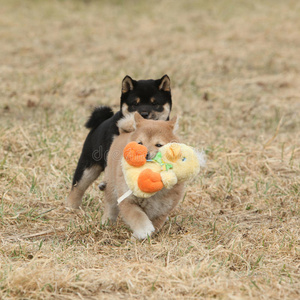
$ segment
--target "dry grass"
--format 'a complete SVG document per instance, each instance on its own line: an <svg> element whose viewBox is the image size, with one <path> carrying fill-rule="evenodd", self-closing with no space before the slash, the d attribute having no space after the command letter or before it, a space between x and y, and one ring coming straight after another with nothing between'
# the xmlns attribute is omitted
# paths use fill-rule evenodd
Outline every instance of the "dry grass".
<svg viewBox="0 0 300 300"><path fill-rule="evenodd" d="M295 299L300 297L300 114L300 35L300 7L298 1L141 1L55 1L34 1L0 0L0 222L0 298L7 299L107 299L111 298L166 299ZM209 160L207 167L198 179L187 187L187 195L158 236L142 242L135 242L130 239L131 233L121 221L114 227L102 228L97 213L102 211L102 195L95 184L87 192L81 213L71 213L64 210L63 202L69 190L73 172L87 131L82 127L92 107L99 104L110 104L118 109L121 79L127 74L137 78L158 78L166 73L171 77L175 113L181 116L180 133L184 142L206 149Z"/></svg>

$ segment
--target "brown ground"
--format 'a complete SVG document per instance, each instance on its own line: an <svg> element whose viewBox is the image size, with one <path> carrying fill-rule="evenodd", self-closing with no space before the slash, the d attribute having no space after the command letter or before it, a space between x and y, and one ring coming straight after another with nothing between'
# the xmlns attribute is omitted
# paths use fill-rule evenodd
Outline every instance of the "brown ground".
<svg viewBox="0 0 300 300"><path fill-rule="evenodd" d="M157 299L295 299L300 297L300 59L300 6L298 1L220 1L62 1L34 1L0 0L0 266L0 299L114 299L118 298ZM97 213L102 211L102 194L95 183L85 196L82 213L66 212L63 203L70 187L72 176L87 131L83 126L93 106L108 103L118 110L121 80L127 73L136 79L160 77L166 73L171 77L174 106L173 113L181 116L180 131L183 142L207 150L208 164L197 180L188 185L185 197L160 234L142 242L131 241L131 233L121 220L115 227L102 228Z"/></svg>

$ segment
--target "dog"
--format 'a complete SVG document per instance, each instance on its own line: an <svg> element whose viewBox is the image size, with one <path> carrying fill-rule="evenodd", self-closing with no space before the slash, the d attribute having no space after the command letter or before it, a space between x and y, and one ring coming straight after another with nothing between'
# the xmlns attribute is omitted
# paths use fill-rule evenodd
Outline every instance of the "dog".
<svg viewBox="0 0 300 300"><path fill-rule="evenodd" d="M149 198L138 198L132 194L118 204L118 199L124 195L128 190L123 174L121 166L121 161L124 147L130 142L134 141L147 147L148 152L146 158L151 159L155 157L160 147L171 142L178 142L178 138L175 133L177 125L175 117L168 121L156 121L143 119L138 113L134 113L134 120L130 122L128 118L123 119L118 122L121 134L113 140L108 157L108 164L105 173L105 179L107 183L104 200L104 213L102 217L102 224L106 224L109 222L115 222L119 214L132 230L135 238L140 239L144 239L151 235L154 231L159 231L165 222L169 214L176 206L183 197L183 183L178 183L171 189L164 188ZM129 130L132 126L133 130Z"/></svg>
<svg viewBox="0 0 300 300"><path fill-rule="evenodd" d="M71 190L66 201L66 207L74 209L78 209L82 202L82 198L86 190L98 177L105 168L107 163L107 156L114 137L119 135L119 130L116 124L119 120L125 116L129 116L135 112L139 112L142 117L146 119L163 120L168 120L172 106L172 102L170 82L168 75L164 75L161 79L153 80L152 79L135 81L128 75L122 80L122 87L120 109L115 115L109 106L103 106L95 108L85 125L90 131L84 143L83 148L73 178ZM102 187L103 191L105 187L105 182Z"/></svg>

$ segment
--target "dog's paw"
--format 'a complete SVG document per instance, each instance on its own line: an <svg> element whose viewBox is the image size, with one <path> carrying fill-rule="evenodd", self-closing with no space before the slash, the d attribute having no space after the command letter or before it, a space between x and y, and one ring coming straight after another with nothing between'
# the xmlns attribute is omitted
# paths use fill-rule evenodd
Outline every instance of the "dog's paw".
<svg viewBox="0 0 300 300"><path fill-rule="evenodd" d="M133 233L133 237L134 237L141 240L141 239L145 239L152 234L155 230L155 229L152 223L150 221L147 225L142 228L138 228L140 229L134 231Z"/></svg>
<svg viewBox="0 0 300 300"><path fill-rule="evenodd" d="M116 223L117 215L112 215L108 216L108 215L104 213L104 214L101 219L101 223L103 226L107 226L112 225Z"/></svg>

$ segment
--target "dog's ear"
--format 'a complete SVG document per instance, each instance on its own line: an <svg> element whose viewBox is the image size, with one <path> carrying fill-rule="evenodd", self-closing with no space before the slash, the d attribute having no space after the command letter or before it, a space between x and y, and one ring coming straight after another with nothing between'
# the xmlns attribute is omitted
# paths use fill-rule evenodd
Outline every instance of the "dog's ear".
<svg viewBox="0 0 300 300"><path fill-rule="evenodd" d="M134 115L134 119L136 126L137 127L138 127L140 123L144 121L144 118L137 112L135 112Z"/></svg>
<svg viewBox="0 0 300 300"><path fill-rule="evenodd" d="M178 127L178 120L177 116L175 116L170 120L169 119L168 123L171 127L173 129L173 133L175 133L177 131Z"/></svg>
<svg viewBox="0 0 300 300"><path fill-rule="evenodd" d="M117 127L119 128L119 134L126 133L132 132L136 130L136 123L134 119L134 115L132 114L128 114L128 115L120 119L117 123Z"/></svg>
<svg viewBox="0 0 300 300"><path fill-rule="evenodd" d="M126 93L131 90L133 90L134 86L134 82L135 82L130 76L126 75L123 80L122 83L122 93Z"/></svg>
<svg viewBox="0 0 300 300"><path fill-rule="evenodd" d="M159 90L170 92L171 90L170 83L170 79L168 75L164 75L159 81Z"/></svg>

